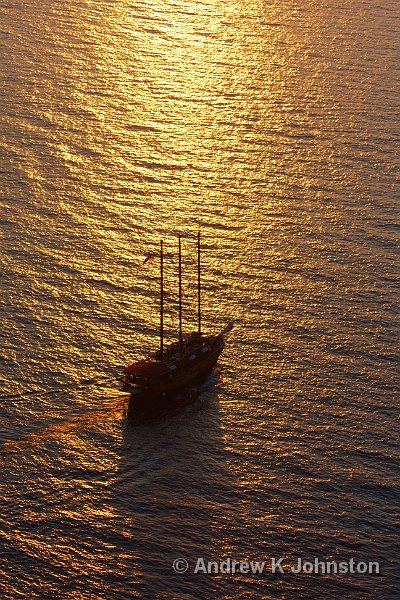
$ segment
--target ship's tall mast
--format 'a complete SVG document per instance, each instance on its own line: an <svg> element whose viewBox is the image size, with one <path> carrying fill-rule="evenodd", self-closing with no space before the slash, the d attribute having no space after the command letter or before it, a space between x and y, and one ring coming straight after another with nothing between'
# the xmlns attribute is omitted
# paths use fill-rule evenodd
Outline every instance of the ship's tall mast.
<svg viewBox="0 0 400 600"><path fill-rule="evenodd" d="M201 286L200 271L201 267L200 256L200 232L198 232L197 239L197 279L198 313L198 332L200 336L201 334Z"/></svg>
<svg viewBox="0 0 400 600"><path fill-rule="evenodd" d="M183 335L182 337L182 266L181 243L181 235L178 238L178 264L179 268L178 272L179 276L179 343L182 348Z"/></svg>
<svg viewBox="0 0 400 600"><path fill-rule="evenodd" d="M160 244L160 358L163 359L163 343L164 333L163 329L164 329L163 325L164 313L164 297L163 274L163 242L161 239Z"/></svg>

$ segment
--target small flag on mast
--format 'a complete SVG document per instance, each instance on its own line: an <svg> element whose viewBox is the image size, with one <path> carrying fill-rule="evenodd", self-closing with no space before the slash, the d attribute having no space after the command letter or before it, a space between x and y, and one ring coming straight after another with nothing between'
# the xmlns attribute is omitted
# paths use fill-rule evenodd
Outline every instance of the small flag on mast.
<svg viewBox="0 0 400 600"><path fill-rule="evenodd" d="M150 254L148 255L147 255L142 264L144 265L145 264L149 261L154 259L156 256L154 254Z"/></svg>

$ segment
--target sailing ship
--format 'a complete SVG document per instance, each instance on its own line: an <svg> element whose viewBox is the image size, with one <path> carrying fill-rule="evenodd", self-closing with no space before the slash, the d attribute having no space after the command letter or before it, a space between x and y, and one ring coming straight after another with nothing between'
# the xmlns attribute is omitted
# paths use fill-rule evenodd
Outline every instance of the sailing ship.
<svg viewBox="0 0 400 600"><path fill-rule="evenodd" d="M163 240L160 243L160 346L158 350L146 358L125 367L122 379L122 391L130 392L130 397L128 409L128 419L132 420L154 414L159 410L167 407L172 398L205 379L215 366L225 345L225 336L233 328L233 322L228 323L224 330L216 334L206 334L202 331L201 312L201 277L200 232L197 236L197 331L184 335L182 328L182 264L181 237L178 238L178 272L179 294L179 335L178 340L165 346L164 339L164 257Z"/></svg>

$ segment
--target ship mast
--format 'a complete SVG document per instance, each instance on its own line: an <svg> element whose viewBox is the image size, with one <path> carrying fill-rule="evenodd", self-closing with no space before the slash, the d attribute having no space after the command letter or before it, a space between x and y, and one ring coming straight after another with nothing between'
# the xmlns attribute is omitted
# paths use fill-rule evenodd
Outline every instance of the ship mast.
<svg viewBox="0 0 400 600"><path fill-rule="evenodd" d="M163 343L164 333L163 329L164 329L163 325L164 315L164 297L163 274L163 242L161 239L160 244L160 360L164 359L163 358Z"/></svg>
<svg viewBox="0 0 400 600"><path fill-rule="evenodd" d="M179 268L178 272L179 276L179 340L180 348L182 348L183 339L182 332L182 266L181 243L181 236L178 236L178 259L179 257L178 264Z"/></svg>
<svg viewBox="0 0 400 600"><path fill-rule="evenodd" d="M201 336L201 288L200 271L201 267L200 258L200 232L198 232L197 239L197 289L198 311L198 332Z"/></svg>

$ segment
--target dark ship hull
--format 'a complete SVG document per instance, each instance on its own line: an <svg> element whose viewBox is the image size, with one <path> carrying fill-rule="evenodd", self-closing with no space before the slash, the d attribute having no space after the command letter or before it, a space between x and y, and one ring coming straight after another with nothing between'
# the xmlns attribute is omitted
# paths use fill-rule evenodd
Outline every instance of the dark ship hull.
<svg viewBox="0 0 400 600"><path fill-rule="evenodd" d="M127 416L130 421L136 421L154 417L161 413L168 407L173 406L173 399L181 394L188 395L188 388L203 381L209 374L216 364L225 344L223 333L213 339L212 343L208 342L207 346L203 345L194 352L190 352L180 360L180 365L157 381L150 382L147 386L136 387L125 385L122 390L131 392Z"/></svg>

